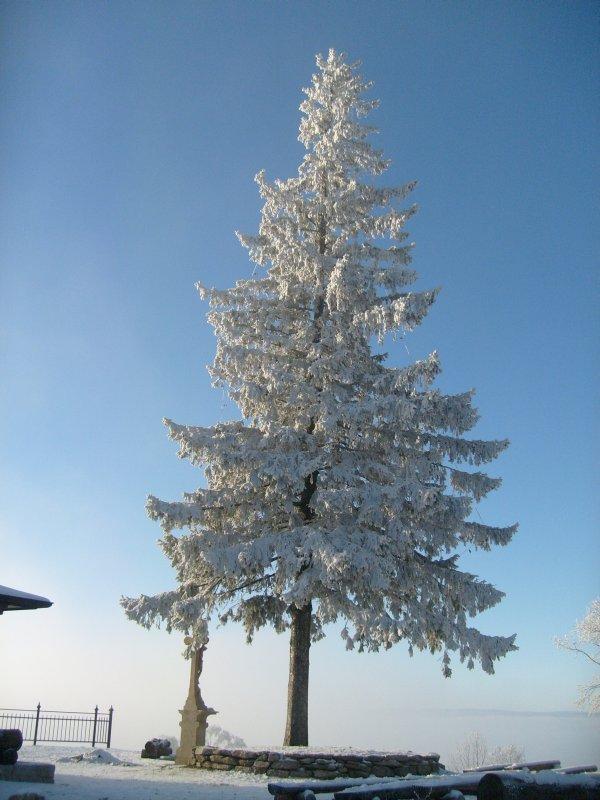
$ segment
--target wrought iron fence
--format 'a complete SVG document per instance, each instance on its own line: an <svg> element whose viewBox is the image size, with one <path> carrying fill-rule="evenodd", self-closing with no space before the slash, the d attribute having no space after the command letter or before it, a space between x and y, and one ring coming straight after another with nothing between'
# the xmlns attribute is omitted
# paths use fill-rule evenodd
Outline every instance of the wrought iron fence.
<svg viewBox="0 0 600 800"><path fill-rule="evenodd" d="M11 709L0 709L0 728L19 728L22 732L24 741L30 741L35 745L39 742L79 743L104 744L110 749L113 717L112 705L108 712L99 712L97 705L92 712L79 712L42 710L39 702L35 710Z"/></svg>

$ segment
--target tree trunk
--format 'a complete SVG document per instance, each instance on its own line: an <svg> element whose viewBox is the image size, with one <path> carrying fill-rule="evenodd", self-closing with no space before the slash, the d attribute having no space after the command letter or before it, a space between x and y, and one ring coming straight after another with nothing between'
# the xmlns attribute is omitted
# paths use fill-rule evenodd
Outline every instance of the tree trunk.
<svg viewBox="0 0 600 800"><path fill-rule="evenodd" d="M290 641L289 681L288 686L287 719L283 746L308 746L308 700L310 641L312 604L310 603L299 609L294 606L290 611L292 619Z"/></svg>
<svg viewBox="0 0 600 800"><path fill-rule="evenodd" d="M309 600L307 605L299 609L293 605L290 610L292 620L291 627L289 672L286 727L284 738L284 746L308 746L308 695L312 604ZM303 516L307 524L316 516L309 503L316 490L318 474L317 470L304 478L304 488L296 504ZM324 286L321 294L315 298L314 318L315 330L313 342L317 344L321 341L322 329L322 319L325 308ZM320 211L317 227L316 243L320 254L324 255L326 251L326 240L327 226L324 214ZM320 189L321 199L328 196L327 177L323 175ZM312 418L307 433L313 433L316 419Z"/></svg>

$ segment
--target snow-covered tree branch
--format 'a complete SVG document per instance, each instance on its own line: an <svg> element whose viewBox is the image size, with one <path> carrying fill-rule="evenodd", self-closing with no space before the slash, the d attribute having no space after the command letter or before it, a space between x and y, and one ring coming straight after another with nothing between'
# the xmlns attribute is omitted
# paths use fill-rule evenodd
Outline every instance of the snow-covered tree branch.
<svg viewBox="0 0 600 800"><path fill-rule="evenodd" d="M308 687L308 648L328 624L341 621L346 647L376 651L405 640L409 648L441 653L444 675L450 675L453 652L472 669L475 661L491 674L496 661L514 648L514 638L481 634L468 619L499 602L503 594L487 582L459 569L456 557L447 556L463 546L485 549L508 543L517 526L498 528L468 520L475 504L501 481L462 466L487 464L506 448L507 442L463 438L478 420L470 392L447 396L431 386L440 369L437 353L413 364L392 367L373 347L373 339L410 331L424 320L439 290L412 291L416 274L410 267L412 249L404 226L417 209L401 206L415 184L382 189L370 182L386 170L389 162L368 141L373 129L360 121L378 104L364 96L371 86L334 50L317 59L318 70L301 106L300 140L307 150L296 177L268 182L263 171L255 177L264 203L258 236L238 235L262 273L225 290L198 286L201 297L210 303L209 321L216 331L217 351L210 372L215 386L224 387L240 408L243 420L204 428L164 422L182 457L205 469L206 485L175 503L148 498L148 514L164 528L161 546L175 569L178 589L152 598L122 599L127 616L145 625L159 623L194 635L202 644L211 617L242 622L249 638L263 625L293 629L289 706L305 703ZM307 724L291 715L285 743L304 744Z"/></svg>
<svg viewBox="0 0 600 800"><path fill-rule="evenodd" d="M598 667L600 666L600 598L596 598L591 604L583 618L577 622L573 633L555 641L558 647L583 655L587 661ZM600 674L597 674L594 678L580 688L578 704L592 711L600 711Z"/></svg>

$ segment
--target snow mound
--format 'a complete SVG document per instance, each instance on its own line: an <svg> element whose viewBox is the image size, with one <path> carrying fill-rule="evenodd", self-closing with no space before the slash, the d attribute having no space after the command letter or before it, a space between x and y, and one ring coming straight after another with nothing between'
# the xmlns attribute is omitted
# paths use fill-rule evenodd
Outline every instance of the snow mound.
<svg viewBox="0 0 600 800"><path fill-rule="evenodd" d="M57 763L67 763L84 762L109 765L132 766L131 762L125 762L115 756L107 750L101 749L94 749L82 753L67 757L57 759Z"/></svg>

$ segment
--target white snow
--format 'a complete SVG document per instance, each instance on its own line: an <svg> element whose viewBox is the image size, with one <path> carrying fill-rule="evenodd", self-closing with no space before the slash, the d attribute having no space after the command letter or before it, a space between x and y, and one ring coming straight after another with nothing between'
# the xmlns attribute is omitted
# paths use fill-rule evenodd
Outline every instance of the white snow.
<svg viewBox="0 0 600 800"><path fill-rule="evenodd" d="M114 749L107 751L86 751L80 746L37 746L23 746L19 753L19 761L50 762L56 764L55 783L51 784L0 781L0 800L5 800L15 793L38 792L48 800L271 800L267 790L268 778L244 773L215 772L181 767L168 761L141 759L137 751ZM94 755L100 752L105 752L108 757Z"/></svg>
<svg viewBox="0 0 600 800"><path fill-rule="evenodd" d="M81 746L28 745L19 750L19 761L53 762L56 766L55 784L20 783L0 781L0 800L6 800L14 793L39 792L48 800L271 800L266 785L273 780L281 783L282 779L237 772L221 772L181 767L170 761L142 759L138 751L118 749L85 749ZM384 751L360 750L344 748L328 748L326 752L343 754L350 752L367 756L374 753L381 755ZM317 752L320 748L286 748L286 752ZM363 782L386 784L394 779L371 779ZM337 787L331 782L332 791ZM364 783L356 779L355 784Z"/></svg>
<svg viewBox="0 0 600 800"><path fill-rule="evenodd" d="M57 763L77 763L82 761L91 763L127 766L133 766L132 761L124 761L106 749L95 749L67 756L57 759Z"/></svg>
<svg viewBox="0 0 600 800"><path fill-rule="evenodd" d="M7 800L11 795L29 792L38 792L48 800L270 800L271 796L267 790L267 783L276 779L239 772L216 772L177 766L171 761L141 759L138 752L118 749L106 750L84 750L76 746L38 746L23 746L19 755L21 761L51 762L56 765L55 784L46 784L0 781L0 800ZM568 786L583 782L591 786L599 786L599 776L565 775L549 771L530 776L538 783ZM438 787L454 783L457 775L442 775L437 778L419 778L420 783ZM364 782L387 790L396 783L402 784L398 779L371 779ZM461 776L464 783L473 785L481 779L481 774L468 773ZM350 788L347 792L350 799L352 792Z"/></svg>
<svg viewBox="0 0 600 800"><path fill-rule="evenodd" d="M517 777L525 782L543 786L562 787L566 789L581 786L592 789L600 787L600 777L593 775L581 775L563 774L548 770L533 773L526 770L502 770L495 773ZM476 792L476 788L484 776L484 773L449 774L438 776L429 776L417 779L420 790L448 787L450 789L456 786L457 779L461 781L461 792ZM381 791L383 797L385 792L403 787L402 779L396 781L392 780L370 785L369 789L374 792ZM351 800L354 795L361 793L361 787L349 787L344 793Z"/></svg>
<svg viewBox="0 0 600 800"><path fill-rule="evenodd" d="M247 749L255 751L266 751L285 754L284 755L304 757L315 756L356 755L367 759L371 756L383 757L384 756L396 756L409 757L413 756L418 759L425 758L440 758L439 754L435 752L422 753L422 752L417 753L411 750L380 750L341 746L337 747L299 746L289 746L257 745Z"/></svg>

